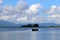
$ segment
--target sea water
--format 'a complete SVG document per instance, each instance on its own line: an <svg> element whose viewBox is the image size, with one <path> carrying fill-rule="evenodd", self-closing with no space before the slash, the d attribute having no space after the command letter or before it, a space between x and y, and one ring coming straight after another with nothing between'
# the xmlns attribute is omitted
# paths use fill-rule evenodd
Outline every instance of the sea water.
<svg viewBox="0 0 60 40"><path fill-rule="evenodd" d="M30 28L0 28L0 40L60 40L60 28L39 28L38 27L39 31L32 31L32 29Z"/></svg>

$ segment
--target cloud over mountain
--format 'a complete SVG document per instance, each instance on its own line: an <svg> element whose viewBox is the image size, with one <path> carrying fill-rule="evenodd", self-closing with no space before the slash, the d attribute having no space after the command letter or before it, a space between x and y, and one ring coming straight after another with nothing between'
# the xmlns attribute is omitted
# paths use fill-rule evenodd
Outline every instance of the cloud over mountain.
<svg viewBox="0 0 60 40"><path fill-rule="evenodd" d="M46 14L48 14L48 21L55 23L56 23L60 24L60 6L52 5L54 6L49 7L51 8L47 10L49 11L45 11Z"/></svg>
<svg viewBox="0 0 60 40"><path fill-rule="evenodd" d="M0 5L2 8L0 10L0 20L3 20L13 22L17 23L26 22L35 22L39 20L39 21L43 21L39 19L41 19L43 18L35 14L38 14L38 9L42 7L41 6L40 3L33 4L30 6L28 6L28 3L23 1L19 0L15 6L14 7L11 5L6 5L6 3L3 7L0 3ZM37 18L35 17L38 16ZM2 2L2 1L1 0L1 2ZM36 16L33 16L34 15ZM36 21L36 19L37 19L37 20Z"/></svg>
<svg viewBox="0 0 60 40"><path fill-rule="evenodd" d="M44 23L46 21L47 22L60 23L60 6L52 5L51 4L50 8L46 9L43 5L42 7L42 4L38 3L36 3L29 5L26 1L22 0L18 0L18 1L15 6L6 4L2 5L4 1L2 0L0 0L0 20L3 20L15 23L29 23L30 22L35 23L39 22L40 23ZM46 10L43 10L44 9ZM41 11L42 11L42 12L41 13Z"/></svg>

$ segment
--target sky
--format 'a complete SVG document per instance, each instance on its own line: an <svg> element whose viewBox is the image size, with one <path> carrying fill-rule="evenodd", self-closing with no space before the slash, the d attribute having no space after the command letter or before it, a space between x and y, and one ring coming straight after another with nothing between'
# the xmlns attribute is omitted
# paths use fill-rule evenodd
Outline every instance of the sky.
<svg viewBox="0 0 60 40"><path fill-rule="evenodd" d="M8 21L11 22L19 24L20 23L53 23L60 24L60 0L0 0L0 20Z"/></svg>

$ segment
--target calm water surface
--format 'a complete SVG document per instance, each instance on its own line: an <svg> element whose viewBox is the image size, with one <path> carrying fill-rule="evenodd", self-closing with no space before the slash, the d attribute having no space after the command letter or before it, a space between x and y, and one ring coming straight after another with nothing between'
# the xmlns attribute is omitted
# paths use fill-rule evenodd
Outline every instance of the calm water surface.
<svg viewBox="0 0 60 40"><path fill-rule="evenodd" d="M60 28L39 28L39 31L35 32L33 32L32 33L31 28L26 29L28 28L0 28L0 40L60 40Z"/></svg>

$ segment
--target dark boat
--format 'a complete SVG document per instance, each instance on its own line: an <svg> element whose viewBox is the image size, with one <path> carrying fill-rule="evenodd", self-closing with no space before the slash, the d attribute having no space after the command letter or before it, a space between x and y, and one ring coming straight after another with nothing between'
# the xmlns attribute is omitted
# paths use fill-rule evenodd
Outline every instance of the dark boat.
<svg viewBox="0 0 60 40"><path fill-rule="evenodd" d="M38 31L38 29L39 25L37 24L33 24L32 32L33 31Z"/></svg>
<svg viewBox="0 0 60 40"><path fill-rule="evenodd" d="M37 24L27 24L29 25L24 25L20 27L27 28L32 28L32 31L38 31L38 29L39 25Z"/></svg>
<svg viewBox="0 0 60 40"><path fill-rule="evenodd" d="M32 31L38 31L38 28L32 28Z"/></svg>

